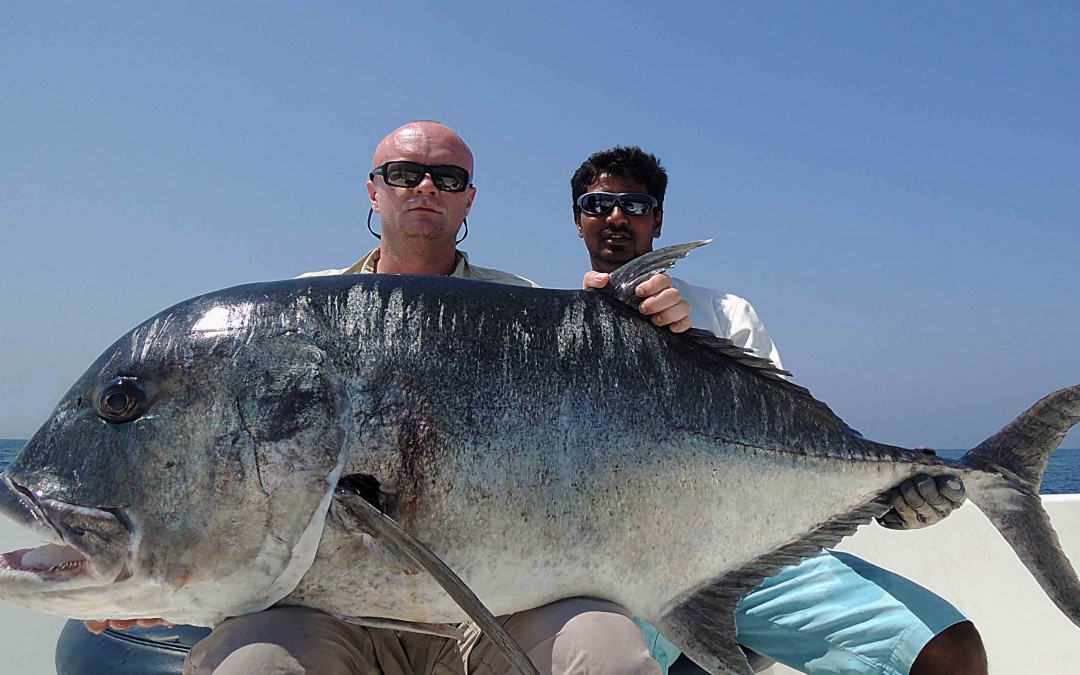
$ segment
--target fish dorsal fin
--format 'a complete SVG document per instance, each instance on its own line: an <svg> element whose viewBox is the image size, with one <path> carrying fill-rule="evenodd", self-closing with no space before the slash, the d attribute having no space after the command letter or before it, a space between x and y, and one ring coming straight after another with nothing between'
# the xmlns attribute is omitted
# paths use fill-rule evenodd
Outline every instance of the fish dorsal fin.
<svg viewBox="0 0 1080 675"><path fill-rule="evenodd" d="M827 419L847 429L846 424L825 404L814 398L809 390L786 379L793 374L789 371L777 368L770 360L756 356L750 351L736 345L728 339L717 336L710 331L696 328L692 328L672 338L691 343L697 360L718 362L723 359L733 360L758 376L802 398ZM644 299L636 295L637 287L651 277L667 271L694 249L708 244L712 240L701 240L657 249L632 260L611 273L608 285L597 291L636 310Z"/></svg>
<svg viewBox="0 0 1080 675"><path fill-rule="evenodd" d="M750 675L752 671L743 652L736 643L735 610L739 602L767 578L776 574L785 566L798 564L804 559L818 555L826 548L832 547L889 508L888 492L883 492L870 502L829 520L791 542L715 579L710 580L673 601L660 619L654 622L657 629L699 665L711 673L727 675Z"/></svg>
<svg viewBox="0 0 1080 675"><path fill-rule="evenodd" d="M750 351L737 345L725 338L719 337L707 330L692 328L681 334L671 336L676 340L684 340L689 342L693 360L697 363L713 363L717 365L726 360L735 362L747 369L755 375L769 381L772 385L790 392L807 405L808 409L816 412L820 419L852 433L856 433L823 402L816 399L808 389L785 378L792 375L789 371L777 368L770 360L756 356Z"/></svg>
<svg viewBox="0 0 1080 675"><path fill-rule="evenodd" d="M750 371L755 375L769 381L772 385L790 392L805 404L818 415L818 419L850 432L857 434L823 402L817 400L807 388L787 380L784 376L792 376L789 371L776 368L770 360L756 356L750 351L736 345L728 339L719 337L707 330L692 328L674 338L690 341L694 360L699 363L718 362L725 360L734 361Z"/></svg>
<svg viewBox="0 0 1080 675"><path fill-rule="evenodd" d="M793 374L789 371L778 368L768 359L756 356L752 351L737 345L727 338L720 337L705 329L691 328L680 335L703 349L707 353L711 353L732 359L752 370L758 375L781 384L787 389L805 395L810 396L809 390L785 379Z"/></svg>
<svg viewBox="0 0 1080 675"><path fill-rule="evenodd" d="M626 263L610 274L609 284L598 291L636 308L641 304L643 298L636 296L636 290L639 285L651 277L669 270L679 260L683 258L696 248L708 244L712 240L700 240L661 248L642 255Z"/></svg>
<svg viewBox="0 0 1080 675"><path fill-rule="evenodd" d="M637 257L611 273L608 285L598 291L637 310L644 298L636 296L637 287L651 277L671 269L677 261L687 256L693 250L707 244L712 240L701 240L661 248ZM787 382L783 376L792 376L789 371L779 369L767 359L754 356L752 352L736 345L726 338L719 337L706 330L692 328L681 334L684 339L690 340L706 349L737 361L754 370L764 377L780 382ZM790 383L789 388L809 395L805 388Z"/></svg>

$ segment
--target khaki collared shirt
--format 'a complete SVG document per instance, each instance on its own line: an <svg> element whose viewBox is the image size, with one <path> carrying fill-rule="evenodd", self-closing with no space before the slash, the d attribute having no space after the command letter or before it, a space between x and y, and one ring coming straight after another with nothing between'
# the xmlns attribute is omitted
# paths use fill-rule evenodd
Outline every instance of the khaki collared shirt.
<svg viewBox="0 0 1080 675"><path fill-rule="evenodd" d="M540 288L537 284L526 278L497 270L473 265L468 262L467 252L458 250L456 254L456 266L450 276L460 278L469 279L527 287ZM347 274L368 274L376 272L376 264L381 249L377 248L368 253L358 261L348 268L336 269L331 269L301 274L296 278Z"/></svg>

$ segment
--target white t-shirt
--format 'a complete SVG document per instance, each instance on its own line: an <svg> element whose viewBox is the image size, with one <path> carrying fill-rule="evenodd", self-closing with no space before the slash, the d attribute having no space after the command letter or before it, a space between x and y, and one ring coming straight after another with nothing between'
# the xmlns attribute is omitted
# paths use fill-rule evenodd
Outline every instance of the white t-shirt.
<svg viewBox="0 0 1080 675"><path fill-rule="evenodd" d="M727 338L737 345L753 352L755 356L768 359L779 369L783 369L778 351L769 336L764 325L749 302L741 297L689 284L680 279L672 277L673 284L679 291L683 299L691 304L691 319L694 327L711 331L717 336Z"/></svg>

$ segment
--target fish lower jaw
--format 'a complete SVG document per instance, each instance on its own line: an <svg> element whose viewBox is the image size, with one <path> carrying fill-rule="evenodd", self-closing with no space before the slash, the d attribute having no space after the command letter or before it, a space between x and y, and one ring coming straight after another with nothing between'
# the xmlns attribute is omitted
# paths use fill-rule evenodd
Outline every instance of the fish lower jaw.
<svg viewBox="0 0 1080 675"><path fill-rule="evenodd" d="M0 583L13 581L17 578L24 580L37 579L48 584L80 581L97 583L99 580L88 560L70 546L54 544L47 544L33 549L22 549L6 553L0 554Z"/></svg>

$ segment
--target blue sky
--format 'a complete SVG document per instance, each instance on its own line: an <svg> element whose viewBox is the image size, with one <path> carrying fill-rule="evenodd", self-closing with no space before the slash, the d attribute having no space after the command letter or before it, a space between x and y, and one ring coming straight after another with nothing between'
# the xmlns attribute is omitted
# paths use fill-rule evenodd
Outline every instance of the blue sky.
<svg viewBox="0 0 1080 675"><path fill-rule="evenodd" d="M617 144L638 144L661 157L671 174L662 243L714 238L676 271L690 282L739 294L753 301L797 379L868 437L901 445L972 446L1050 391L1080 382L1080 132L1080 10L1069 4L871 3L357 3L266 4L112 3L7 7L0 33L0 437L27 437L95 356L134 324L178 300L221 287L350 264L374 244L364 227L367 208L363 186L374 146L389 130L412 119L437 118L458 130L475 150L478 194L465 247L474 262L519 273L550 287L577 287L588 262L570 216L569 176L589 153ZM1065 445L1080 447L1080 431L1073 430Z"/></svg>

